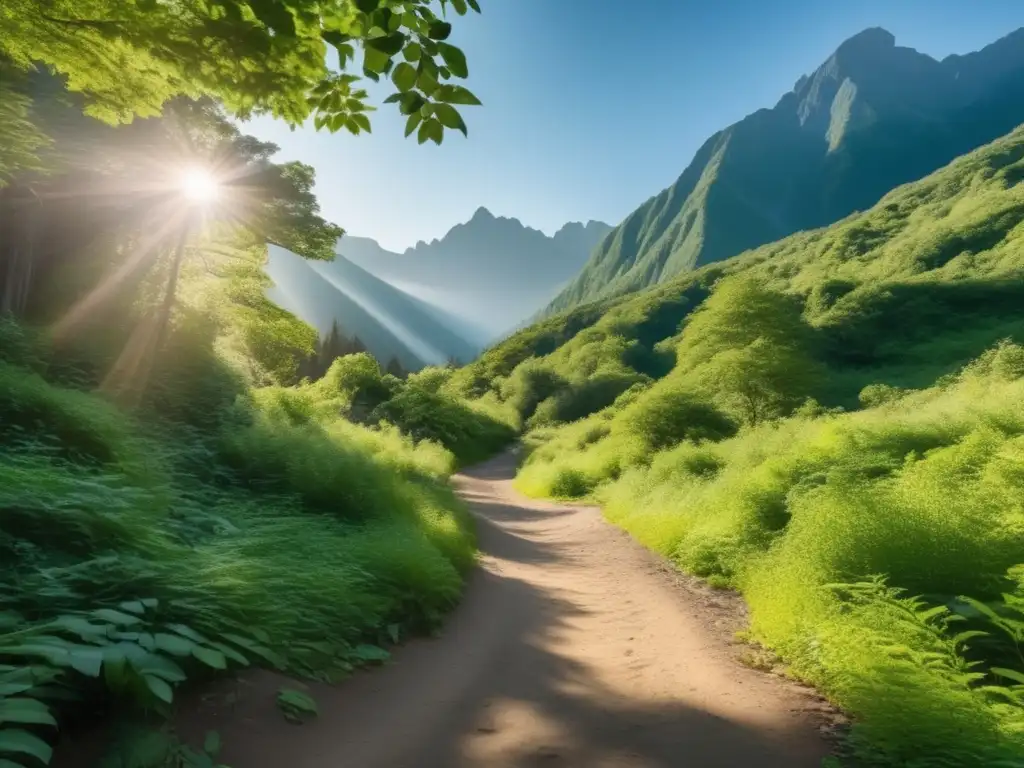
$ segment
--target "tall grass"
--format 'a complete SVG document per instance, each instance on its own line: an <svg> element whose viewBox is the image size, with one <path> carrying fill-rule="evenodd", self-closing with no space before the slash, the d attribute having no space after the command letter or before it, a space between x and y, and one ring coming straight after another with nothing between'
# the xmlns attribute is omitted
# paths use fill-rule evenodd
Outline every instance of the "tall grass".
<svg viewBox="0 0 1024 768"><path fill-rule="evenodd" d="M406 433L382 416L355 423L352 409L365 406L367 393L384 403L396 395L376 369L349 359L320 383L239 391L234 407L218 411L205 429L148 408L130 416L96 394L60 387L25 366L0 362L0 550L5 574L0 591L0 758L7 766L48 761L58 718L99 708L167 709L178 683L254 663L335 680L362 662L387 657L386 647L413 633L431 629L459 598L463 576L475 559L471 520L445 481L459 461L440 441ZM486 429L458 437L482 451L495 443L473 443ZM467 409L455 411L465 422L490 423ZM39 351L38 371L47 369L45 352ZM225 392L215 392L211 401L229 402ZM21 354L18 363L33 363L33 355Z"/></svg>

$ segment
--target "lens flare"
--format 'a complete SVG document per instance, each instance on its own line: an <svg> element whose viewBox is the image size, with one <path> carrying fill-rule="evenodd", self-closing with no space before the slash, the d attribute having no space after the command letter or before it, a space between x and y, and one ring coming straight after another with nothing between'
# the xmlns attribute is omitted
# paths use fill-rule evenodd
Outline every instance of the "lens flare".
<svg viewBox="0 0 1024 768"><path fill-rule="evenodd" d="M219 197L220 185L210 172L202 168L189 168L182 176L180 185L182 193L190 203L198 205L212 203Z"/></svg>

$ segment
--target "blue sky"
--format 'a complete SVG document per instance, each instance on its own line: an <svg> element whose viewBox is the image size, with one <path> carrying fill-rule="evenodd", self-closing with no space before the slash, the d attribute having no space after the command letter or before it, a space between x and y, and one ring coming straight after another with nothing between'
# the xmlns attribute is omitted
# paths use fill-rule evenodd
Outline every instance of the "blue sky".
<svg viewBox="0 0 1024 768"><path fill-rule="evenodd" d="M317 168L317 192L325 215L354 235L373 237L394 251L440 236L482 206L550 233L568 221L598 219L615 224L646 199L672 183L707 136L761 107L772 107L802 74L811 72L846 38L870 26L882 26L896 35L897 42L937 57L973 51L1024 25L1023 0L861 0L851 3L803 0L479 0L484 14L458 18L451 41L466 50L470 65L469 85L485 105L464 110L470 138L451 133L441 148L402 138L404 121L390 104L373 114L373 135L327 134L259 118L242 129L281 146L280 160L301 160Z"/></svg>

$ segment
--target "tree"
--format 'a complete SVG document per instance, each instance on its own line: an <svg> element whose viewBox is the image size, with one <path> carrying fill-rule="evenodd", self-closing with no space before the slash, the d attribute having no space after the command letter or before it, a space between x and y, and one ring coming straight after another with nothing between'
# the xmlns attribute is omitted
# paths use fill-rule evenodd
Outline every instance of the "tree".
<svg viewBox="0 0 1024 768"><path fill-rule="evenodd" d="M770 290L750 277L732 277L720 281L712 294L686 325L678 349L678 367L685 382L741 421L752 424L783 415L796 407L812 394L821 381L822 369L809 352L813 341L810 329L802 317L802 305L799 298Z"/></svg>
<svg viewBox="0 0 1024 768"><path fill-rule="evenodd" d="M0 60L27 72L39 63L67 77L68 90L85 95L88 113L108 122L129 122L136 116L156 116L171 98L208 96L219 100L230 113L243 118L265 112L297 126L311 117L316 128L357 134L371 129L369 96L352 70L359 67L364 77L376 81L389 76L396 90L390 99L408 119L407 136L416 130L419 141L441 143L446 129L467 130L456 106L480 104L472 93L451 81L468 77L468 66L462 50L447 42L453 27L444 17L450 7L459 15L480 10L477 0L112 0L5 0L0 6ZM337 70L329 67L329 50L338 63Z"/></svg>
<svg viewBox="0 0 1024 768"><path fill-rule="evenodd" d="M397 357L393 356L388 363L386 367L386 372L400 379L404 378L407 374Z"/></svg>

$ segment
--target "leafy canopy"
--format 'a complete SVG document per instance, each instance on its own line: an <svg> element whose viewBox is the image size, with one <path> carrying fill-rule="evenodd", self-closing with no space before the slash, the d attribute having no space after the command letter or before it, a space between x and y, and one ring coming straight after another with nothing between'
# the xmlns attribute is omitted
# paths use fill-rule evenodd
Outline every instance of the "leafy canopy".
<svg viewBox="0 0 1024 768"><path fill-rule="evenodd" d="M368 92L358 86L361 78L350 71L357 67L373 82L389 76L397 91L391 99L409 119L407 135L417 130L419 142L442 142L445 128L467 132L456 105L479 105L473 93L451 81L469 76L466 56L448 41L453 26L444 19L449 6L459 15L480 10L477 0L92 0L6 0L0 6L0 58L25 71L40 63L66 76L69 90L87 95L89 113L108 122L128 122L135 116L157 116L166 101L176 96L209 96L220 100L230 112L242 118L265 112L297 126L312 116L316 128L334 132L344 128L355 134L370 130ZM329 68L329 54L337 57L338 69Z"/></svg>

